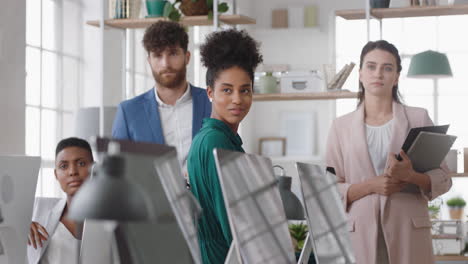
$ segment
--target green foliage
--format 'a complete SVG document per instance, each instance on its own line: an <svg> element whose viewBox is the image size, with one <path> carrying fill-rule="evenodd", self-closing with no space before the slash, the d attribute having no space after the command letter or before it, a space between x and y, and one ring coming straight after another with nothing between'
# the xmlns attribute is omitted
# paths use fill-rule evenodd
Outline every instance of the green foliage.
<svg viewBox="0 0 468 264"><path fill-rule="evenodd" d="M182 15L178 7L181 3L181 0L176 0L172 3L167 4L165 9L164 12L164 16L168 18L173 21L179 22ZM218 12L219 14L227 12L229 9L229 5L225 2L221 2L223 3L218 3ZM206 1L207 5L209 9L208 17L211 21L213 18L213 0L201 0L202 1ZM195 2L200 1L198 0L190 0L195 3Z"/></svg>
<svg viewBox="0 0 468 264"><path fill-rule="evenodd" d="M450 199L446 202L447 206L452 207L464 207L466 204L465 200L463 198L459 197L455 197Z"/></svg>
<svg viewBox="0 0 468 264"><path fill-rule="evenodd" d="M297 245L295 249L296 252L300 252L302 249L304 245L304 243L308 233L308 228L306 224L300 223L298 224L291 224L289 225L289 229L291 237L295 239L297 241Z"/></svg>
<svg viewBox="0 0 468 264"><path fill-rule="evenodd" d="M439 213L440 209L440 206L434 205L429 205L428 208L429 211L433 213Z"/></svg>

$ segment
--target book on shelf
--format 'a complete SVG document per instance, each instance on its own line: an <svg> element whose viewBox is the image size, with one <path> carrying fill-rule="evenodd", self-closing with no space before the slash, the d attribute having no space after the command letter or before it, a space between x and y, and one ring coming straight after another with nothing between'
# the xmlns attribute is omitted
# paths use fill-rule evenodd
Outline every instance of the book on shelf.
<svg viewBox="0 0 468 264"><path fill-rule="evenodd" d="M351 63L347 65L347 67L345 71L339 80L337 86L338 89L341 89L347 79L352 71L355 65L355 63L351 62Z"/></svg>
<svg viewBox="0 0 468 264"><path fill-rule="evenodd" d="M327 88L328 90L341 89L344 84L352 71L355 65L356 64L352 62L349 64L344 65L342 69L336 74L333 77L327 84Z"/></svg>

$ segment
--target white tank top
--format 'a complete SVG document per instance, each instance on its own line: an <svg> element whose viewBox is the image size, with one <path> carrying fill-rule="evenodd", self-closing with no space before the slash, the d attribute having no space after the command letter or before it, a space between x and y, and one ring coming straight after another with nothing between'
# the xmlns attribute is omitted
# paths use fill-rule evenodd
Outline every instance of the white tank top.
<svg viewBox="0 0 468 264"><path fill-rule="evenodd" d="M46 250L40 260L40 264L53 264L62 263L73 264L77 263L77 259L79 252L78 246L80 246L81 240L76 239L68 229L67 229L60 220L58 225L50 240Z"/></svg>
<svg viewBox="0 0 468 264"><path fill-rule="evenodd" d="M393 125L393 119L383 125L379 126L371 126L366 124L366 131L367 137L368 149L373 166L377 175L381 175L384 171L387 159L389 152L389 146L391 138Z"/></svg>

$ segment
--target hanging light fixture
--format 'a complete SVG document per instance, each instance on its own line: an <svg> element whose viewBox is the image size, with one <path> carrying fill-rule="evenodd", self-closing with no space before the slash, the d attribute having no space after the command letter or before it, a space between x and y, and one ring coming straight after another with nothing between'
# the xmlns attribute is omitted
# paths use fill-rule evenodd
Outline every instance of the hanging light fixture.
<svg viewBox="0 0 468 264"><path fill-rule="evenodd" d="M411 78L437 78L452 77L452 73L450 65L446 54L430 50L416 54L412 57L409 68L407 76Z"/></svg>
<svg viewBox="0 0 468 264"><path fill-rule="evenodd" d="M438 79L443 78L452 77L452 71L446 54L430 50L416 54L412 57L409 68L407 76L409 78L428 78L433 80L433 104L434 108L433 113L434 123L438 125Z"/></svg>
<svg viewBox="0 0 468 264"><path fill-rule="evenodd" d="M298 197L291 191L292 177L285 176L284 168L278 165L272 167L281 169L281 173L278 177L278 185L281 198L286 217L289 220L305 220L304 214L304 210L302 205Z"/></svg>

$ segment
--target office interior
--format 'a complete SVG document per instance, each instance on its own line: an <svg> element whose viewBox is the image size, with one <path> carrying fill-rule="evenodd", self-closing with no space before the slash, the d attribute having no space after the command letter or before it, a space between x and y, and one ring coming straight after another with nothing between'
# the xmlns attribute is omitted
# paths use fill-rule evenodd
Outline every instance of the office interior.
<svg viewBox="0 0 468 264"><path fill-rule="evenodd" d="M239 129L246 153L261 154L271 159L272 165L281 165L286 175L292 177L292 192L302 199L300 182L295 163L324 164L328 133L333 120L356 109L357 103L359 57L362 47L370 40L386 39L399 49L403 67L400 77L399 88L405 104L425 108L436 125L450 124L448 134L458 136L450 151L450 174L453 184L449 191L429 204L441 208L432 223L452 221L446 201L455 197L468 198L468 125L465 114L468 97L467 82L468 36L463 29L468 23L468 1L422 1L418 7L410 6L412 1L390 1L390 9L397 10L391 14L372 13L366 18L367 1L363 0L251 0L226 0L230 8L226 14L234 12L252 20L248 24L228 25L221 22L218 29L233 27L245 30L260 43L264 62L256 71L256 92L251 110ZM109 17L109 3L105 0L2 0L0 11L0 125L0 155L7 156L15 155L40 157L40 165L35 192L36 197L65 197L53 174L56 144L63 138L96 132L100 135L109 137L114 113L98 110L117 106L122 101L140 95L153 87L154 81L141 42L146 25L136 29L107 26L103 29L89 22ZM433 246L437 263L468 263L467 251L461 252L468 247L467 210L456 224L441 231L450 234L444 237L433 234ZM447 55L452 73L452 77L415 79L407 76L412 56L428 50L438 51ZM213 25L188 26L189 46L192 57L187 69L187 80L195 86L204 87L206 70L200 62L200 47L206 35L216 30ZM352 61L356 64L339 90L328 90L326 81L334 77L326 70L332 68L335 74ZM294 91L294 97L285 96L286 84L300 78L309 80L305 93ZM273 93L262 92L262 79L267 72L272 72L278 83ZM286 10L292 16L285 25L274 25L278 10ZM293 14L304 14L304 10L309 10L313 18L308 25L293 19ZM146 16L145 1L141 1L138 19ZM426 9L431 11L409 12L410 8Z"/></svg>

